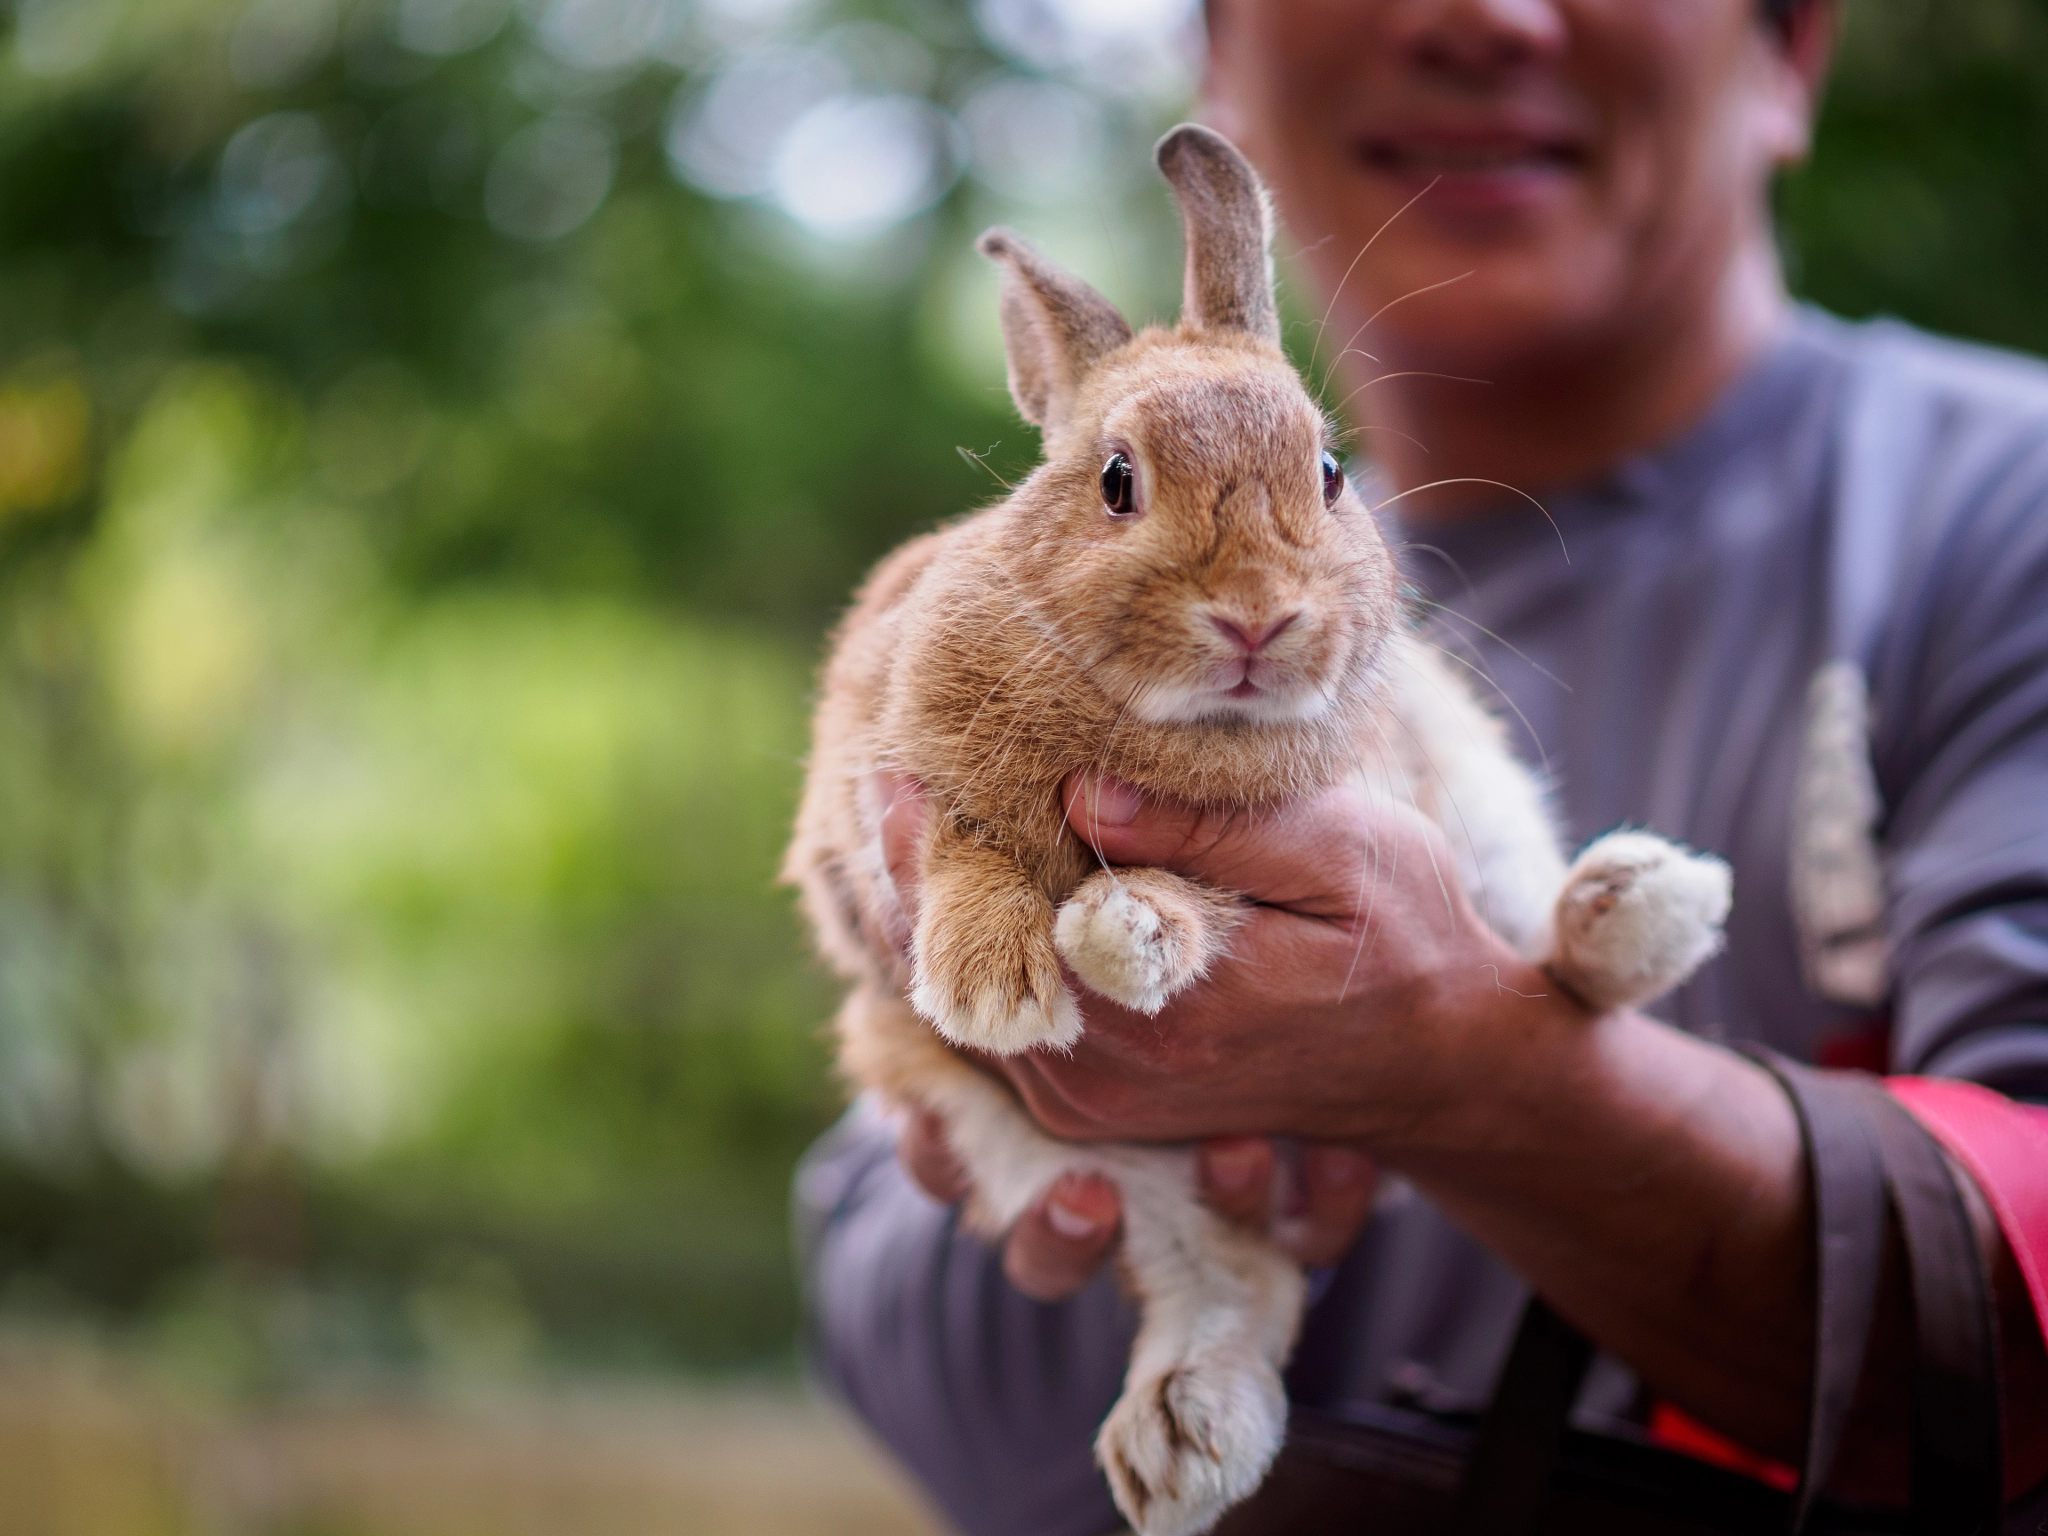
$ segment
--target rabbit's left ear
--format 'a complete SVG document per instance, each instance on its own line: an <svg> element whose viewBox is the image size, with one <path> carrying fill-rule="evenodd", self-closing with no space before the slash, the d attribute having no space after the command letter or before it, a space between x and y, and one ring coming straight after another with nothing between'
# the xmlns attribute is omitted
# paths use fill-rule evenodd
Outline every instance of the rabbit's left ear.
<svg viewBox="0 0 2048 1536"><path fill-rule="evenodd" d="M976 248L1003 267L1001 314L1011 392L1021 414L1048 434L1056 432L1067 416L1083 378L1097 361L1133 338L1132 328L1111 302L1086 283L1055 266L1013 232L998 227L981 235Z"/></svg>
<svg viewBox="0 0 2048 1536"><path fill-rule="evenodd" d="M1163 137L1154 152L1158 166L1174 190L1181 211L1186 247L1183 324L1198 331L1241 331L1278 347L1280 339L1270 248L1272 221L1266 190L1246 158L1225 137L1197 124L1182 124Z"/></svg>

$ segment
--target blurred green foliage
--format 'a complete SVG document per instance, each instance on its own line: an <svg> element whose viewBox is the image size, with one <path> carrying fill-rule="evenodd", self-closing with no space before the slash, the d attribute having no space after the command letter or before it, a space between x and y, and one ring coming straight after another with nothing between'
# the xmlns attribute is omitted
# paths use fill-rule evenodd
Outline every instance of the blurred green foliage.
<svg viewBox="0 0 2048 1536"><path fill-rule="evenodd" d="M1783 184L1779 207L1790 273L1796 290L1845 315L1895 314L1937 330L2037 352L2048 352L2048 286L2039 279L2048 250L2048 7L2039 0L1848 0L1846 28L1811 161Z"/></svg>
<svg viewBox="0 0 2048 1536"><path fill-rule="evenodd" d="M823 630L864 566L905 534L982 500L1034 451L1002 395L991 284L966 247L995 218L1018 221L1141 315L1171 305L1174 235L1143 146L1185 103L1186 48L1095 32L1081 3L911 0L16 0L0 48L0 1301L114 1320L243 1384L424 1360L475 1373L564 1361L729 1368L785 1358L795 1313L782 1216L790 1164L838 1103L819 1029L833 1002L771 880L800 772L808 675ZM1782 189L1786 244L1800 290L1853 314L1882 309L1990 340L2048 349L2048 292L2039 281L2048 162L2048 14L2036 0L1895 0L1856 7L1815 161Z"/></svg>

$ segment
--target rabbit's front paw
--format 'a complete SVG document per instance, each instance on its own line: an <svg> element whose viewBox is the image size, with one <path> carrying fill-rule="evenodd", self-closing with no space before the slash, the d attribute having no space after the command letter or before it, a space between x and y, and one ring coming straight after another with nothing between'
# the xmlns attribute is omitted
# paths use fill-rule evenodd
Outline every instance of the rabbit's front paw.
<svg viewBox="0 0 2048 1536"><path fill-rule="evenodd" d="M1163 871L1142 870L1099 871L1085 880L1059 909L1055 930L1057 951L1075 973L1095 992L1148 1015L1157 1012L1172 996L1201 977L1221 950L1237 915L1229 897Z"/></svg>
<svg viewBox="0 0 2048 1536"><path fill-rule="evenodd" d="M1035 928L1005 932L993 930L947 932L948 924L935 922L919 935L911 1003L951 1043L999 1055L1013 1055L1036 1048L1070 1049L1083 1032L1079 1013L1060 975L1058 960L1048 935Z"/></svg>
<svg viewBox="0 0 2048 1536"><path fill-rule="evenodd" d="M1555 936L1549 968L1583 1000L1597 1009L1647 1003L1687 979L1720 949L1732 895L1730 868L1719 858L1693 853L1652 834L1626 831L1609 834L1590 845L1573 864L1555 907Z"/></svg>
<svg viewBox="0 0 2048 1536"><path fill-rule="evenodd" d="M1260 1485L1282 1441L1286 1412L1284 1390L1275 1369L1248 1349L1195 1352L1163 1373L1130 1383L1102 1426L1095 1449L1120 1508L1139 1536L1198 1536Z"/></svg>
<svg viewBox="0 0 2048 1536"><path fill-rule="evenodd" d="M1086 882L1059 910L1055 932L1056 948L1068 965L1093 991L1131 1008L1151 1015L1199 973L1200 947L1184 922L1162 912L1122 880L1097 876Z"/></svg>

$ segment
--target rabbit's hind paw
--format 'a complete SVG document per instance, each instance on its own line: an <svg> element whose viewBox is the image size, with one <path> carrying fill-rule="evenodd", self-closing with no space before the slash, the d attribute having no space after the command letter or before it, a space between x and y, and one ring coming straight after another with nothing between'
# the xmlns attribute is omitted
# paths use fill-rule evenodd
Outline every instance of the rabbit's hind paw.
<svg viewBox="0 0 2048 1536"><path fill-rule="evenodd" d="M1251 1352L1195 1353L1161 1374L1130 1384L1103 1425L1096 1442L1096 1456L1108 1477L1119 1506L1139 1536L1198 1536L1259 1486L1278 1451L1284 1431L1286 1404L1280 1380L1271 1366Z"/></svg>

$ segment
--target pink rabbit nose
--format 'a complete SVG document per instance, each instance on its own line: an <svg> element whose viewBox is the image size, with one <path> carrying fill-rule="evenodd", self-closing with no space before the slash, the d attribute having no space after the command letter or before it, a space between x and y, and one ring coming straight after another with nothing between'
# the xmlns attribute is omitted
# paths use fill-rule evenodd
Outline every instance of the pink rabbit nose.
<svg viewBox="0 0 2048 1536"><path fill-rule="evenodd" d="M1284 615L1261 627L1254 623L1240 622L1212 613L1208 615L1210 623L1246 656L1257 654L1297 621L1301 614L1297 611Z"/></svg>

